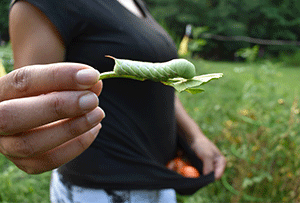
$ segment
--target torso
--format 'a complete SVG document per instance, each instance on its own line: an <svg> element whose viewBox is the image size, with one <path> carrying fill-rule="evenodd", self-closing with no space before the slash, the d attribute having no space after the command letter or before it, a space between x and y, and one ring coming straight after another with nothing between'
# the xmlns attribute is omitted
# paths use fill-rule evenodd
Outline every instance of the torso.
<svg viewBox="0 0 300 203"><path fill-rule="evenodd" d="M106 113L106 117L102 123L102 128L98 136L89 149L73 160L59 168L59 172L66 179L74 184L89 187L97 187L106 188L110 187L123 189L136 187L145 188L151 186L156 188L157 183L161 183L162 177L168 176L169 170L163 166L174 156L177 139L174 106L174 89L159 83L148 81L140 81L124 79L108 79L102 82L104 87L99 100L99 104ZM177 57L177 52L175 44L165 31L161 28L150 14L141 0L26 0L39 8L53 23L61 35L66 47L66 56L65 61L83 63L91 66L101 72L112 71L114 64L113 60L104 56L107 55L134 60L153 62L163 62Z"/></svg>

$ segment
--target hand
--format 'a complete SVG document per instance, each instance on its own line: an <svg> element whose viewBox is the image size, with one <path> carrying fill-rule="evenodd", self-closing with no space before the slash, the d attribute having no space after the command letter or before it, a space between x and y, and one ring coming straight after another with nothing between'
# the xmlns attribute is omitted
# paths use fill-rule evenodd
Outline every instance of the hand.
<svg viewBox="0 0 300 203"><path fill-rule="evenodd" d="M0 152L14 163L18 167L22 170L30 174L36 174L51 170L60 166L70 161L87 149L96 137L101 127L100 121L104 118L104 113L98 106L98 97L102 89L102 82L98 80L99 76L99 72L86 65L73 63L57 63L57 64L29 66L18 69L0 78Z"/></svg>
<svg viewBox="0 0 300 203"><path fill-rule="evenodd" d="M198 157L202 160L203 164L203 174L206 175L214 171L215 177L217 180L221 178L225 170L226 164L226 160L225 158L217 147L208 139L204 136L201 137L201 138L197 140L192 144L192 148Z"/></svg>

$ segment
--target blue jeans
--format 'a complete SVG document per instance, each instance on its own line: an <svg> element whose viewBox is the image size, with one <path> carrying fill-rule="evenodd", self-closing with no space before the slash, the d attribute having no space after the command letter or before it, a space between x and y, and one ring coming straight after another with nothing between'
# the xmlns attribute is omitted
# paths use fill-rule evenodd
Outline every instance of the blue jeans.
<svg viewBox="0 0 300 203"><path fill-rule="evenodd" d="M132 190L110 191L108 194L104 189L99 189L85 188L74 185L64 184L61 180L60 174L55 170L52 173L50 188L50 199L52 203L176 203L176 194L175 190L171 189L153 190Z"/></svg>

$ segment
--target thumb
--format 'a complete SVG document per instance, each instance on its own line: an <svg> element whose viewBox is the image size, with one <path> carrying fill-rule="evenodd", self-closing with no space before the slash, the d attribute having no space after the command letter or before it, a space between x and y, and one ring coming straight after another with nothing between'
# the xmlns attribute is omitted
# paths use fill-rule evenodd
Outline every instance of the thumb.
<svg viewBox="0 0 300 203"><path fill-rule="evenodd" d="M208 175L210 173L214 170L214 166L213 159L204 159L203 162L203 173L204 175Z"/></svg>

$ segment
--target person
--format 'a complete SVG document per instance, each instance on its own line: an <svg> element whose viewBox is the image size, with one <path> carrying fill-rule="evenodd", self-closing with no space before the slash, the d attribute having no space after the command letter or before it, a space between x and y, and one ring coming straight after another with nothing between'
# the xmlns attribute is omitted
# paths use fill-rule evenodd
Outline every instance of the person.
<svg viewBox="0 0 300 203"><path fill-rule="evenodd" d="M221 178L225 170L226 160L220 151L203 133L196 123L189 117L172 88L156 82L146 81L142 82L128 79L108 79L103 82L103 90L99 99L99 104L104 111L106 116L102 122L102 128L98 135L89 148L77 157L53 170L50 189L51 202L127 202L156 202L176 202L176 194L174 188L181 179L181 186L185 186L187 182L164 167L176 152L178 136L182 136L197 156L203 163L203 174L217 179ZM60 62L72 62L86 64L102 72L112 71L114 61L104 56L109 55L119 58L152 62L163 62L177 57L177 51L173 42L166 32L160 27L150 14L142 0L77 0L73 1L61 0L17 0L12 2L10 13L10 34L16 70L20 67L37 64L48 64ZM31 167L42 167L35 164Z"/></svg>

